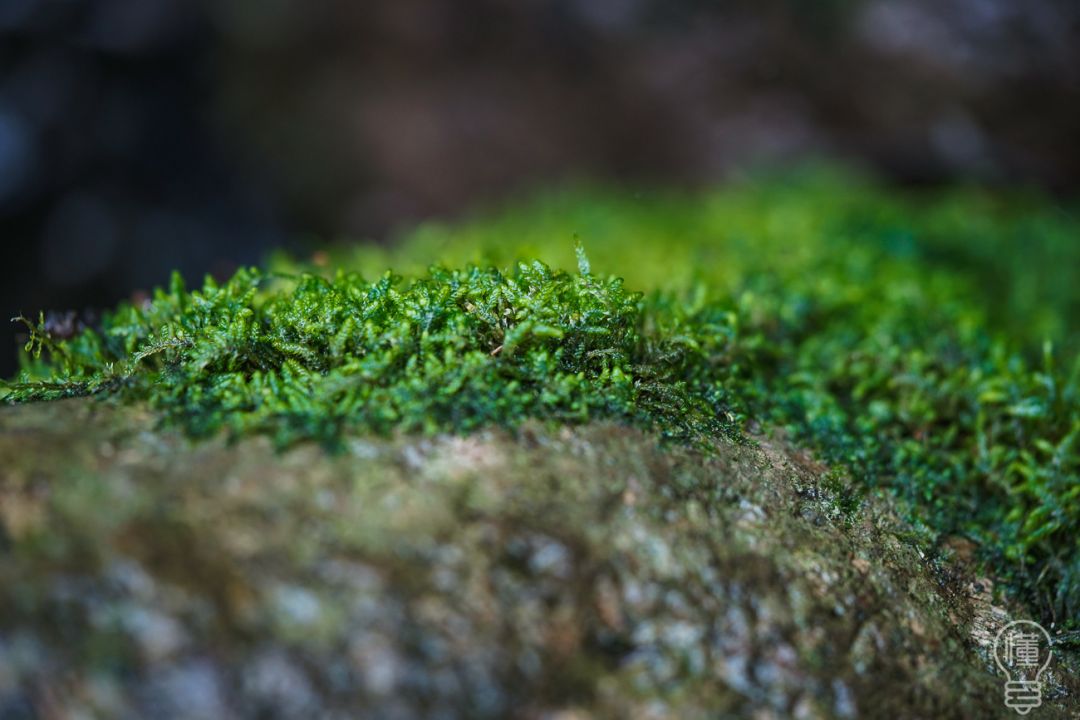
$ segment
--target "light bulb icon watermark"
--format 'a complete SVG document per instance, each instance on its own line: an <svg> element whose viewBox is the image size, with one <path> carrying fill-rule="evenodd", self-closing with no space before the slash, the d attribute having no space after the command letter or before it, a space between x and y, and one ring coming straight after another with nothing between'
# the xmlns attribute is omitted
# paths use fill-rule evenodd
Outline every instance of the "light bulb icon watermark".
<svg viewBox="0 0 1080 720"><path fill-rule="evenodd" d="M998 632L994 646L994 658L1000 670L1006 677L1004 692L1004 704L1023 716L1042 704L1042 684L1041 677L1051 660L1051 639L1049 633L1040 625L1032 621L1020 620L1008 624Z"/></svg>

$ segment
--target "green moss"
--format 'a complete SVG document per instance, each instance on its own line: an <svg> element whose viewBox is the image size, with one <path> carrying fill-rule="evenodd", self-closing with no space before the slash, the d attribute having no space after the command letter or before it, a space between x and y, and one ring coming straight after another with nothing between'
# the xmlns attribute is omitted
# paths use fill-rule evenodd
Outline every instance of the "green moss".
<svg viewBox="0 0 1080 720"><path fill-rule="evenodd" d="M689 368L673 362L678 342L645 330L642 297L624 289L620 280L553 271L537 262L519 265L509 273L475 267L453 270L438 268L407 282L388 273L372 283L354 274L340 273L332 280L310 275L268 277L255 270L243 270L221 287L210 281L200 290L189 293L178 276L145 307L126 306L106 319L101 329L65 342L52 342L41 325L33 329L30 351L48 350L47 380L33 381L34 370L12 388L11 400L26 401L89 394L117 394L127 399L147 400L194 435L205 436L225 428L234 433L269 431L281 446L306 437L333 443L345 428L381 432L397 429L408 431L467 430L494 424L514 425L530 417L562 422L584 421L592 417L616 417L663 428L670 435L689 440L725 431L704 390L685 386Z"/></svg>
<svg viewBox="0 0 1080 720"><path fill-rule="evenodd" d="M884 193L859 182L820 173L781 182L762 182L702 197L620 196L602 192L552 196L488 222L422 229L391 251L366 249L334 259L336 266L358 270L329 276L279 260L269 275L246 269L225 284L188 292L178 278L145 307L122 306L95 331L57 342L36 324L30 349L45 352L8 391L11 402L90 394L145 400L193 434L267 432L283 445L308 437L332 444L347 430L465 431L487 425L515 426L529 417L559 423L607 417L659 430L670 438L699 443L749 427L782 428L829 463L849 470L859 488L886 486L907 500L916 517L942 536L965 535L1060 623L1080 614L1080 362L1076 360L1080 223L1059 208L1031 199L961 190L931 198ZM586 239L594 267L617 274L648 294L628 292L621 281L593 274L583 255L573 256L573 232ZM486 267L530 255L578 272L554 270L539 262L519 263L504 273ZM850 516L858 494L845 496L839 510ZM404 269L412 279L381 274L387 265ZM457 269L416 268L436 258Z"/></svg>

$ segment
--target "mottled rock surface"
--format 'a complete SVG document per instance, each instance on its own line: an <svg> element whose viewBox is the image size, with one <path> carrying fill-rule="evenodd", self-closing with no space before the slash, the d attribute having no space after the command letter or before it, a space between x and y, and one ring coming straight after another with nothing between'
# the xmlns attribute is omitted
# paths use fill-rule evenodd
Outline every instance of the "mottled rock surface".
<svg viewBox="0 0 1080 720"><path fill-rule="evenodd" d="M538 426L459 437L353 439L335 456L309 445L278 454L262 439L192 443L140 411L80 400L0 409L0 717L218 718L239 717L477 717L576 718L603 717L1005 717L1001 683L987 652L996 630L1021 612L965 564L963 542L932 559L916 550L915 535L879 496L852 505L844 481L778 440L759 439L757 446L722 444L710 455L659 445L647 435L610 424L558 430ZM1063 644L1047 677L1046 704L1031 717L1075 717L1080 710L1075 656Z"/></svg>

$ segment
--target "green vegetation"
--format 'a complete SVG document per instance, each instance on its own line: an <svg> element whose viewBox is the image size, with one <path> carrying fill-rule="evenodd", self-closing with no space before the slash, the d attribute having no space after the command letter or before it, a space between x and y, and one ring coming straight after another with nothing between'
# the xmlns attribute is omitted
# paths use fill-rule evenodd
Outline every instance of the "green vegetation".
<svg viewBox="0 0 1080 720"><path fill-rule="evenodd" d="M283 446L306 437L332 444L346 427L374 431L467 430L494 424L516 424L530 416L572 423L595 417L617 417L657 426L678 437L705 436L723 431L706 387L687 388L683 379L694 376L687 356L676 347L684 340L654 333L644 338L642 298L623 289L620 279L599 280L586 271L573 276L536 263L520 264L509 274L473 266L459 271L436 268L407 283L388 273L373 282L342 272L331 281L314 275L267 277L254 270L242 270L221 287L209 280L201 291L187 292L179 276L146 307L124 307L106 320L100 332L88 332L69 342L53 342L41 328L32 329L31 351L49 350L51 379L14 386L14 400L49 399L78 395L118 393L130 399L146 399L199 437L227 428L235 433L267 431Z"/></svg>
<svg viewBox="0 0 1080 720"><path fill-rule="evenodd" d="M424 227L391 250L367 249L333 258L333 277L280 260L268 274L245 269L228 282L188 292L178 278L144 307L122 306L95 330L61 342L34 325L25 373L8 391L11 402L91 394L146 401L193 434L268 432L281 444L312 437L333 444L344 430L467 430L490 424L514 426L528 418L562 422L611 417L661 431L669 438L700 443L716 435L780 429L856 479L860 488L891 488L936 534L966 536L1060 625L1080 616L1080 327L1080 223L1061 208L1033 198L960 190L929 198L887 193L851 179L818 172L781 181L762 181L702 197L630 196L591 191L551 196L497 218L453 228ZM582 254L573 259L574 234L582 238L597 275ZM409 274L410 281L383 272L387 266ZM453 269L423 267L434 259Z"/></svg>

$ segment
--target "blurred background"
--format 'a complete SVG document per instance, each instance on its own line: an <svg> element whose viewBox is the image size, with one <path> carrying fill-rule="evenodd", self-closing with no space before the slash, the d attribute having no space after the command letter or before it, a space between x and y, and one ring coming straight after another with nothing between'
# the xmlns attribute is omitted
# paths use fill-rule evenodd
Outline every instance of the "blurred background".
<svg viewBox="0 0 1080 720"><path fill-rule="evenodd" d="M193 279L259 261L276 246L307 253L316 241L391 241L395 233L429 217L449 218L520 193L570 180L695 187L724 181L748 168L825 157L856 164L895 182L927 184L964 180L1030 186L1075 197L1080 169L1080 3L1069 0L407 0L0 0L0 312L6 317L43 310L93 311L164 281L174 267ZM14 371L16 326L0 322L0 374Z"/></svg>

